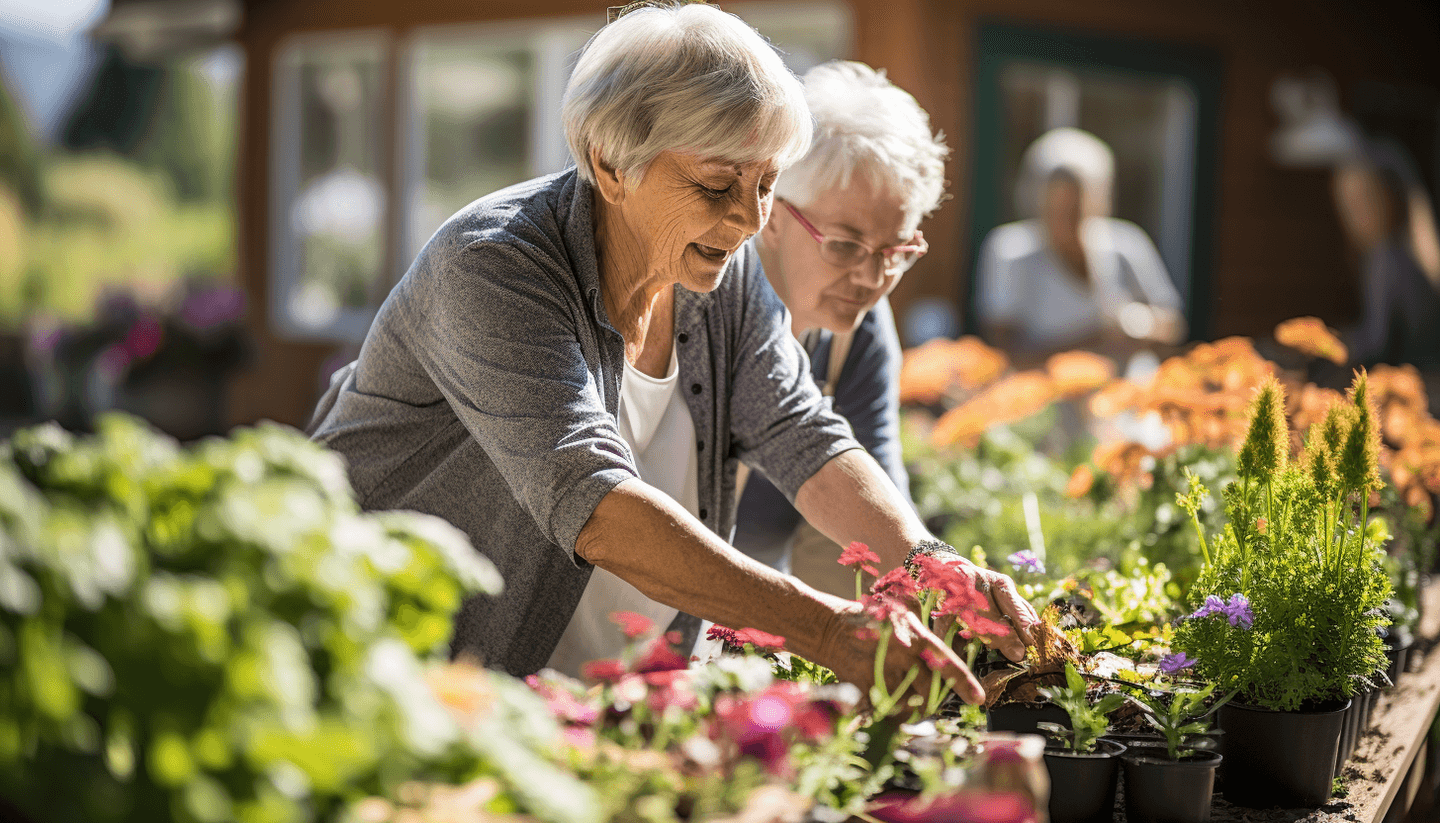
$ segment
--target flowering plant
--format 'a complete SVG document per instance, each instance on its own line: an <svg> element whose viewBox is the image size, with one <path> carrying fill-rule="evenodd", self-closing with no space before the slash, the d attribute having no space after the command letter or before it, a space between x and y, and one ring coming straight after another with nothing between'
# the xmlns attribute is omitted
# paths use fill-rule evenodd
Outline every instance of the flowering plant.
<svg viewBox="0 0 1440 823"><path fill-rule="evenodd" d="M1209 730L1208 718L1234 696L1233 692L1206 706L1215 688L1215 684L1209 684L1202 689L1179 690L1170 692L1139 690L1131 696L1144 713L1145 721L1165 738L1169 760L1178 760L1190 753L1215 747L1213 738L1206 736Z"/></svg>
<svg viewBox="0 0 1440 823"><path fill-rule="evenodd" d="M1332 403L1320 424L1312 426L1299 463L1291 463L1284 389L1272 378L1260 387L1251 405L1249 429L1236 457L1238 479L1223 492L1228 522L1222 534L1200 540L1206 563L1190 595L1199 606L1176 628L1176 648L1194 657L1196 673L1266 709L1288 710L1349 697L1365 686L1386 661L1375 629L1389 622L1382 609L1391 591L1382 562L1384 533L1368 527L1371 494L1379 488L1377 420L1367 395L1367 375L1357 373L1347 401ZM1198 512L1206 490L1197 482L1176 499L1200 532Z"/></svg>

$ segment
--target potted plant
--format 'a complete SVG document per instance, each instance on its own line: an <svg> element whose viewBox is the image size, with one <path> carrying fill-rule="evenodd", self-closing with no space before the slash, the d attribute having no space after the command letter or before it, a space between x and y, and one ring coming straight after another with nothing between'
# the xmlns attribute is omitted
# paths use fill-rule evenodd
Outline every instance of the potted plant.
<svg viewBox="0 0 1440 823"><path fill-rule="evenodd" d="M1237 479L1223 490L1227 521L1223 532L1200 545L1206 561L1191 593L1199 607L1177 626L1175 646L1194 657L1196 674L1239 696L1219 712L1219 725L1225 733L1224 792L1230 802L1248 806L1317 806L1329 797L1345 711L1351 699L1369 687L1386 661L1376 627L1389 622L1382 608L1391 594L1380 544L1368 529L1370 493L1379 487L1377 421L1366 396L1366 375L1360 371L1346 401L1332 404L1322 423L1311 427L1300 460L1292 463L1283 389L1272 377L1260 388L1251 407L1249 429L1237 461ZM1177 500L1195 519L1206 490L1198 482Z"/></svg>
<svg viewBox="0 0 1440 823"><path fill-rule="evenodd" d="M1070 729L1055 723L1040 723L1041 728L1053 735L1055 744L1047 749L1045 756L1051 787L1048 810L1052 823L1108 823L1113 817L1121 754L1127 750L1123 744L1102 738L1109 729L1109 714L1127 701L1124 695L1116 693L1109 694L1092 703L1088 696L1085 681L1074 665L1067 663L1065 669L1066 686L1041 688L1044 697L1067 713L1070 721Z"/></svg>
<svg viewBox="0 0 1440 823"><path fill-rule="evenodd" d="M1233 693L1206 707L1215 687L1213 683L1201 690L1172 692L1167 705L1161 693L1143 692L1135 696L1147 722L1162 736L1164 747L1129 748L1123 759L1126 817L1132 823L1206 823L1210 817L1215 774L1222 756L1210 750L1216 744L1209 735L1209 716L1230 700Z"/></svg>

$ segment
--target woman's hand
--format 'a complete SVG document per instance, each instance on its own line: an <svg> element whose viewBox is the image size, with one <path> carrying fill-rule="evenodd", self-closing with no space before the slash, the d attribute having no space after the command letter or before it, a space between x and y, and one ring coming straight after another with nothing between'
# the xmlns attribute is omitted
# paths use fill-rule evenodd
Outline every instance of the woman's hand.
<svg viewBox="0 0 1440 823"><path fill-rule="evenodd" d="M953 690L967 703L978 704L986 698L983 687L956 653L938 636L925 627L914 612L902 611L893 615L894 629L886 644L886 654L883 668L886 692L898 688L912 669L918 667L919 675L910 683L909 692L924 700L931 684L931 672L938 673L942 679L954 682ZM817 662L832 669L841 681L856 684L867 696L875 682L875 660L880 638L858 602L851 601L838 608L826 628Z"/></svg>

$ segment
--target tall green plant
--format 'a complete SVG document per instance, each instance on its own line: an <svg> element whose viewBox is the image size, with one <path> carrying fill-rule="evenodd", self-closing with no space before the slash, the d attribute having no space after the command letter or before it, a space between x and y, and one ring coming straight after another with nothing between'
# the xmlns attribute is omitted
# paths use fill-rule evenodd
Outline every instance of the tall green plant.
<svg viewBox="0 0 1440 823"><path fill-rule="evenodd" d="M1194 655L1199 673L1246 702L1282 711L1355 695L1384 664L1383 647L1374 630L1388 622L1381 609L1391 590L1382 562L1382 541L1367 537L1370 494L1379 488L1377 422L1366 395L1366 374L1358 372L1347 401L1331 408L1323 424L1312 430L1300 463L1290 463L1284 390L1273 378L1260 388L1251 408L1251 425L1237 459L1237 480L1223 490L1227 524L1207 545L1208 560L1190 594L1198 608L1176 628L1176 647ZM1201 493L1194 489L1177 501L1194 515Z"/></svg>

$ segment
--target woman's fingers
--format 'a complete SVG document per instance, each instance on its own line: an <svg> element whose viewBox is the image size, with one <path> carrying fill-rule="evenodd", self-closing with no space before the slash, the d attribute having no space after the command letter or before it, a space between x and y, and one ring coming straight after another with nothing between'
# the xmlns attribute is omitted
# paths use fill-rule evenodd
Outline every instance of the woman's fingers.
<svg viewBox="0 0 1440 823"><path fill-rule="evenodd" d="M966 703L979 704L985 699L985 692L978 680L957 654L938 636L924 627L916 616L912 614L906 617L916 637L915 641L910 648L899 646L899 660L893 660L899 673L895 686L911 666L919 665L921 674L911 685L911 691L924 697L929 692L931 673L938 674L942 681L953 681L953 689ZM887 680L892 676L887 671Z"/></svg>

